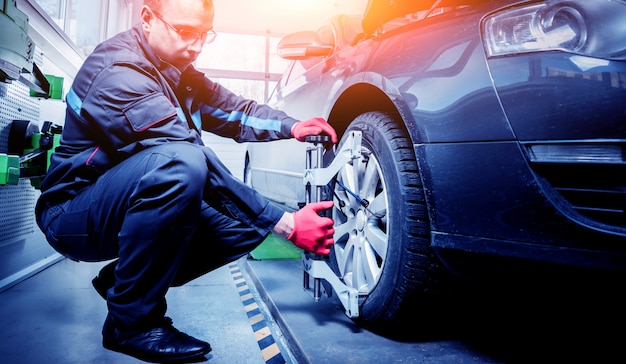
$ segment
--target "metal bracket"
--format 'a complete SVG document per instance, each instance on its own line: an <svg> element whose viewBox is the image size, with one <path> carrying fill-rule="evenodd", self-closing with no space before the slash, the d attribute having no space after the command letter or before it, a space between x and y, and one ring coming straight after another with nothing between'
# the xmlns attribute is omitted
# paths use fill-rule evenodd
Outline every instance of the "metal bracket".
<svg viewBox="0 0 626 364"><path fill-rule="evenodd" d="M344 308L346 315L351 318L355 318L359 316L359 309L358 300L359 296L357 290L344 284L331 269L325 260L315 259L311 254L303 253L302 259L305 275L304 289L308 291L312 292L316 302L320 300L322 289L321 285L317 285L318 294L316 298L315 292L310 287L310 277L314 280L324 280L329 283ZM333 292L326 292L326 294L329 298ZM318 284L322 282L318 281Z"/></svg>
<svg viewBox="0 0 626 364"><path fill-rule="evenodd" d="M29 178L33 186L38 189L40 187L41 181L47 172L50 163L50 159L55 148L59 145L62 127L49 121L44 121L41 133L37 124L26 120L12 120L9 134L8 147L10 155L4 154L0 154L0 185L9 184L15 185L19 183L19 178Z"/></svg>
<svg viewBox="0 0 626 364"><path fill-rule="evenodd" d="M303 181L305 185L324 186L328 184L345 164L355 159L361 159L361 154L360 150L361 146L362 135L360 131L352 131L348 136L340 151L335 152L335 156L331 164L325 168L321 168L321 155L323 152L323 145L317 144L307 150L307 154L313 151L317 152L318 162L317 166L312 166L311 162L312 158L308 156L307 161L307 166L304 174Z"/></svg>
<svg viewBox="0 0 626 364"><path fill-rule="evenodd" d="M322 158L324 151L324 147L322 143L327 140L316 137L306 140L313 143L312 147L307 148L307 154L306 167L303 180L306 190L306 203L321 201L323 187L329 183L345 164L361 158L361 148L362 134L358 131L352 131L347 136L340 150L336 152L332 162L328 167L322 169ZM323 292L330 297L333 291L335 291L348 317L354 318L359 316L358 300L359 296L358 290L343 283L321 256L304 252L302 258L304 274L303 281L303 288L311 293L316 302L320 300ZM325 290L322 284L322 279L332 287L332 291ZM310 286L313 280L313 287Z"/></svg>

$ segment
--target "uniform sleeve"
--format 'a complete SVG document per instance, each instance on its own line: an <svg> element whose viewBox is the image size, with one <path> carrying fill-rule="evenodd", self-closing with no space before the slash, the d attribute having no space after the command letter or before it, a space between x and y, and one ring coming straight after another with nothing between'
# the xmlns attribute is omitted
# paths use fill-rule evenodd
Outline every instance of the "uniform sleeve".
<svg viewBox="0 0 626 364"><path fill-rule="evenodd" d="M178 117L176 108L165 94L157 75L131 64L115 64L105 68L94 80L82 104L82 113L87 123L91 123L92 130L99 130L98 140L100 145L108 149L129 154L146 147L160 143L164 140L175 141L188 141L195 142L198 137L197 133L184 121Z"/></svg>
<svg viewBox="0 0 626 364"><path fill-rule="evenodd" d="M292 126L298 121L281 111L242 97L235 94L224 87L205 78L204 83L205 92L201 94L198 110L201 116L203 130L207 131L242 142L266 141L292 138L291 131Z"/></svg>

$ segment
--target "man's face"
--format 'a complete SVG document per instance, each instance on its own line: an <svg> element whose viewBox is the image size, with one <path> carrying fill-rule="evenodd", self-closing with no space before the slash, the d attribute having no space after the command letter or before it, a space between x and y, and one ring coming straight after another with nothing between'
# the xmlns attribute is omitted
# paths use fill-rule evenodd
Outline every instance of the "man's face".
<svg viewBox="0 0 626 364"><path fill-rule="evenodd" d="M212 31L214 12L213 7L203 8L203 0L181 0L175 1L162 1L162 9L154 9L144 6L141 11L142 25L150 46L161 59L173 65L182 71L195 61L201 51L206 39L212 35L206 33Z"/></svg>

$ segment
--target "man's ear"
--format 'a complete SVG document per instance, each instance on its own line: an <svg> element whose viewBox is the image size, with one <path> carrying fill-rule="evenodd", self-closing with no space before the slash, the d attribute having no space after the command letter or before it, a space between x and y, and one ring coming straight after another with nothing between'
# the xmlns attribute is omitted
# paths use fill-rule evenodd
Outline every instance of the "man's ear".
<svg viewBox="0 0 626 364"><path fill-rule="evenodd" d="M151 28L151 23L154 18L154 15L152 11L149 7L144 5L141 9L140 12L140 17L142 25L142 29L146 32L150 32Z"/></svg>

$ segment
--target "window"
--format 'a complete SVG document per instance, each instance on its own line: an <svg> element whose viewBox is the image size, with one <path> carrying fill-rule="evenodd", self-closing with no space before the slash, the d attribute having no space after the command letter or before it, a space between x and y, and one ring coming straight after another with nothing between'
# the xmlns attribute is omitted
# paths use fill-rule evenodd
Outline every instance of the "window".
<svg viewBox="0 0 626 364"><path fill-rule="evenodd" d="M279 57L276 52L279 37L245 34L219 33L215 41L206 45L196 61L195 66L206 74L206 76L245 97L251 98L261 102L267 101L270 93L275 86L277 81L289 62Z"/></svg>
<svg viewBox="0 0 626 364"><path fill-rule="evenodd" d="M35 0L41 7L52 19L58 26L63 27L63 20L65 16L65 6L64 8L65 1L61 0Z"/></svg>
<svg viewBox="0 0 626 364"><path fill-rule="evenodd" d="M117 33L130 27L131 4L126 0L34 0L46 13L51 19L85 55L89 54L97 44Z"/></svg>

